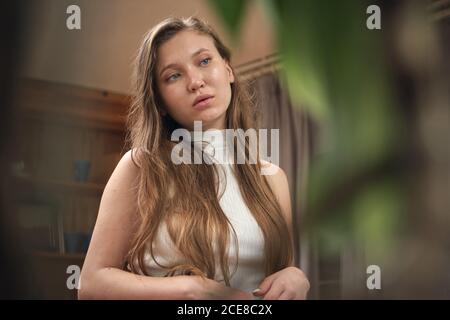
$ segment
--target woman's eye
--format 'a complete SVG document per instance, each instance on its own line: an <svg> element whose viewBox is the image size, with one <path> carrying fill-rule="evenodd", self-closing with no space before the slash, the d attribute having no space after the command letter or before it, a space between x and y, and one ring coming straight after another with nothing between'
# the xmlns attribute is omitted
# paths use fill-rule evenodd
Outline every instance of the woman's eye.
<svg viewBox="0 0 450 320"><path fill-rule="evenodd" d="M208 65L211 59L212 58L206 58L202 60L201 60L200 64L203 65Z"/></svg>
<svg viewBox="0 0 450 320"><path fill-rule="evenodd" d="M170 81L176 80L179 76L181 74L177 73L175 74L173 74L168 77L167 80Z"/></svg>

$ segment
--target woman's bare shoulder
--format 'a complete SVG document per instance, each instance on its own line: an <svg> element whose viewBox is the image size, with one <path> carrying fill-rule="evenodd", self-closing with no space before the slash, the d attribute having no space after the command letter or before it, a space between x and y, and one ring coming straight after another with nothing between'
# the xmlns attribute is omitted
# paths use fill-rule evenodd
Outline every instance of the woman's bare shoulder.
<svg viewBox="0 0 450 320"><path fill-rule="evenodd" d="M284 171L277 165L271 162L269 162L263 159L261 159L262 174L269 178L271 178L278 179L284 175L285 175Z"/></svg>
<svg viewBox="0 0 450 320"><path fill-rule="evenodd" d="M141 150L143 149L137 148L132 148L125 153L122 158L128 163L131 165L131 162L136 168L140 168L141 166L140 164L142 160L144 155L144 151Z"/></svg>
<svg viewBox="0 0 450 320"><path fill-rule="evenodd" d="M273 191L277 197L282 197L287 192L289 195L289 188L287 176L283 169L282 169L277 165L273 163L263 160L261 160L262 172L266 178Z"/></svg>
<svg viewBox="0 0 450 320"><path fill-rule="evenodd" d="M266 168L266 173L269 172L265 176L272 190L276 197L279 202L286 220L290 225L292 217L291 208L291 198L288 180L287 176L284 170L277 165L273 163L268 162L264 160L261 161L262 168Z"/></svg>
<svg viewBox="0 0 450 320"><path fill-rule="evenodd" d="M140 170L139 161L139 151L135 149L132 149L123 154L123 155L117 164L108 181L106 186L105 191L116 190L116 191L125 189L124 188L128 189L133 186L135 187L136 185Z"/></svg>

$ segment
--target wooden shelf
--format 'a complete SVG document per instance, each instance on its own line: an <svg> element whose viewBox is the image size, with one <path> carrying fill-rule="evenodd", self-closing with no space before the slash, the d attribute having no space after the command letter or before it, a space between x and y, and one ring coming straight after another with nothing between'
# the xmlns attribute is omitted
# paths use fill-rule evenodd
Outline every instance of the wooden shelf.
<svg viewBox="0 0 450 320"><path fill-rule="evenodd" d="M17 103L20 107L26 119L59 125L64 127L71 126L78 126L101 130L114 131L121 133L125 131L126 116L131 100L130 96L101 90L45 81L34 79L22 79L17 94Z"/></svg>
<svg viewBox="0 0 450 320"><path fill-rule="evenodd" d="M125 118L117 116L109 116L97 117L94 115L90 115L80 116L80 115L65 113L67 114L62 114L52 113L50 110L47 115L43 114L37 110L27 109L24 118L31 121L39 121L61 126L76 126L85 127L89 129L93 129L111 131L115 132L124 133L125 131Z"/></svg>
<svg viewBox="0 0 450 320"><path fill-rule="evenodd" d="M8 186L12 190L11 195L25 227L29 225L26 236L34 241L28 242L28 255L33 266L33 279L38 299L76 299L76 290L70 290L67 286L68 277L67 270L68 266L75 265L81 268L86 255L87 238L71 239L63 236L73 233L91 234L98 214L100 199L105 187L105 183L120 159L123 145L125 141L125 128L127 115L130 104L130 97L124 94L66 84L34 79L22 79L17 83L15 95L18 146L10 157L18 163L8 173ZM88 176L91 182L77 182L74 178L74 162L81 159L89 160L91 164ZM78 249L80 253L62 253L55 248ZM45 226L43 231L38 227Z"/></svg>
<svg viewBox="0 0 450 320"><path fill-rule="evenodd" d="M37 188L45 190L52 192L61 193L73 193L87 195L102 195L105 185L96 183L86 182L59 181L57 180L47 179L28 177L15 177L16 182L19 183L20 187L29 188Z"/></svg>
<svg viewBox="0 0 450 320"><path fill-rule="evenodd" d="M35 251L31 254L35 257L43 258L58 259L67 259L80 260L84 260L86 256L86 254L82 253L64 253L64 254L56 252L40 251Z"/></svg>

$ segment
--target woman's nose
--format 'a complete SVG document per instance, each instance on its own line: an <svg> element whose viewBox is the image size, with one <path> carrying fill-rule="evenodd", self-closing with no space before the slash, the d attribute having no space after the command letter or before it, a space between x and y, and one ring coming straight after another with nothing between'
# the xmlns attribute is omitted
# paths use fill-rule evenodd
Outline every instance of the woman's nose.
<svg viewBox="0 0 450 320"><path fill-rule="evenodd" d="M201 88L205 85L205 83L201 74L199 73L195 73L197 74L191 74L189 77L189 82L188 87L189 91L195 91Z"/></svg>

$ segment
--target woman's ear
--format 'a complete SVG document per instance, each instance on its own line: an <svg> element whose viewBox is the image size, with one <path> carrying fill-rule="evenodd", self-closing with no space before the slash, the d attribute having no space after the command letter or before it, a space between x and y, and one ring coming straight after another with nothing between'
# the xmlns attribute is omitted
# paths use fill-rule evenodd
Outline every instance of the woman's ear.
<svg viewBox="0 0 450 320"><path fill-rule="evenodd" d="M233 69L231 67L228 61L225 60L226 68L228 73L229 81L230 83L234 83L235 80L234 75Z"/></svg>

